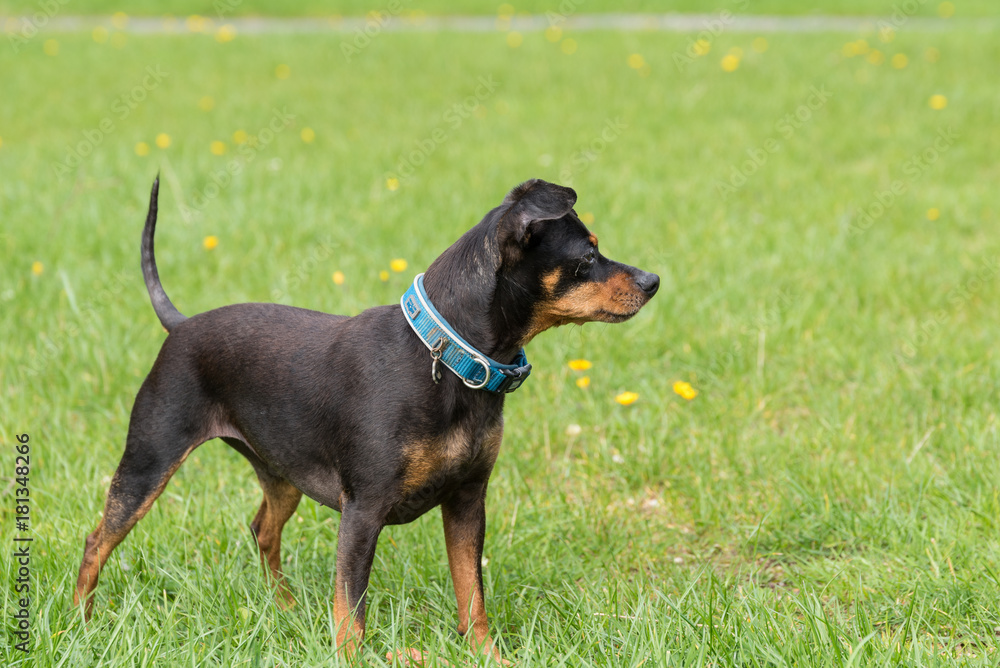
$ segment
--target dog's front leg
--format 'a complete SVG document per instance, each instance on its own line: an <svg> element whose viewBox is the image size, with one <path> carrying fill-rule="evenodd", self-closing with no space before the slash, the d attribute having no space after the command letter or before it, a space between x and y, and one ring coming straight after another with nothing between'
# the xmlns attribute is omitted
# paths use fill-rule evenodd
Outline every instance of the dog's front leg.
<svg viewBox="0 0 1000 668"><path fill-rule="evenodd" d="M384 518L373 516L371 507L352 499L341 503L342 514L338 536L336 567L336 592L334 606L338 651L348 658L354 655L364 637L366 594L378 537L384 525Z"/></svg>
<svg viewBox="0 0 1000 668"><path fill-rule="evenodd" d="M490 637L484 599L482 576L482 557L485 534L485 512L486 482L465 485L441 505L448 559L457 601L459 618L458 632L469 640L475 653L490 652L496 661L501 662L499 652Z"/></svg>

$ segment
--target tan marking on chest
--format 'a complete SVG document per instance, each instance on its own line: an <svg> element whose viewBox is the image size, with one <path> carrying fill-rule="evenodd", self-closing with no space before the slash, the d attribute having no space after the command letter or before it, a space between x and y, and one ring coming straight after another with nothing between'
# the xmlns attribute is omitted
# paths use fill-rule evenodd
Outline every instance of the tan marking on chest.
<svg viewBox="0 0 1000 668"><path fill-rule="evenodd" d="M469 433L463 429L456 429L439 438L414 442L406 446L404 454L406 465L402 488L403 494L411 494L425 487L436 477L478 462L488 463L491 467L495 461L502 441L502 420L496 426L482 433Z"/></svg>

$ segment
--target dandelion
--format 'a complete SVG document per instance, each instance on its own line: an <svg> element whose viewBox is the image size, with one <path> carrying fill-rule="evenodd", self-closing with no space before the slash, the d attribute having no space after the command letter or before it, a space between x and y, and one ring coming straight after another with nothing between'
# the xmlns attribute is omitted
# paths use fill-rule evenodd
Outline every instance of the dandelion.
<svg viewBox="0 0 1000 668"><path fill-rule="evenodd" d="M214 249L218 246L219 241L217 237L213 235L204 237L203 244L205 250L210 251Z"/></svg>
<svg viewBox="0 0 1000 668"><path fill-rule="evenodd" d="M892 57L891 62L892 67L896 69L902 69L906 67L908 63L908 58L905 54L897 53Z"/></svg>
<svg viewBox="0 0 1000 668"><path fill-rule="evenodd" d="M140 157L148 155L150 151L149 145L145 142L138 142L135 147L135 153Z"/></svg>
<svg viewBox="0 0 1000 668"><path fill-rule="evenodd" d="M126 13L120 11L113 14L111 18L112 25L116 28L122 30L127 26L129 19Z"/></svg>
<svg viewBox="0 0 1000 668"><path fill-rule="evenodd" d="M547 41L554 43L559 42L562 36L562 28L558 26L551 26L545 30L545 37Z"/></svg>
<svg viewBox="0 0 1000 668"><path fill-rule="evenodd" d="M931 208L927 210L926 216L927 220L932 222L938 220L940 213L939 209L935 207L936 208Z"/></svg>
<svg viewBox="0 0 1000 668"><path fill-rule="evenodd" d="M43 50L45 54L50 56L54 56L58 55L59 51L59 42L54 39L47 39L43 44Z"/></svg>
<svg viewBox="0 0 1000 668"><path fill-rule="evenodd" d="M398 190L400 184L399 179L394 177L391 177L386 180L386 186L388 190L393 191Z"/></svg>
<svg viewBox="0 0 1000 668"><path fill-rule="evenodd" d="M936 94L931 96L929 100L929 105L932 109L937 110L941 110L946 107L948 102L946 97L940 94Z"/></svg>
<svg viewBox="0 0 1000 668"><path fill-rule="evenodd" d="M332 274L332 280L334 284L339 286L344 284L346 279L344 273L338 270Z"/></svg>
<svg viewBox="0 0 1000 668"><path fill-rule="evenodd" d="M740 63L740 58L733 54L727 54L721 61L721 67L726 72L732 72L736 70Z"/></svg>
<svg viewBox="0 0 1000 668"><path fill-rule="evenodd" d="M769 48L769 44L767 39L763 37L758 37L753 40L752 45L753 50L758 53L763 53Z"/></svg>
<svg viewBox="0 0 1000 668"><path fill-rule="evenodd" d="M316 135L314 130L309 127L304 127L300 133L300 137L304 143L310 143L314 141Z"/></svg>
<svg viewBox="0 0 1000 668"><path fill-rule="evenodd" d="M711 48L711 43L707 40L703 39L699 39L693 44L693 49L696 55L701 56L706 55L710 52Z"/></svg>
<svg viewBox="0 0 1000 668"><path fill-rule="evenodd" d="M211 142L210 147L210 151L213 155L220 156L226 153L226 146L224 142L217 140Z"/></svg>
<svg viewBox="0 0 1000 668"><path fill-rule="evenodd" d="M33 276L39 276L43 273L44 269L43 263L39 261L35 261L32 265L31 269Z"/></svg>
<svg viewBox="0 0 1000 668"><path fill-rule="evenodd" d="M214 108L215 104L214 98L210 96L204 96L198 101L198 106L202 111L207 112L211 111Z"/></svg>
<svg viewBox="0 0 1000 668"><path fill-rule="evenodd" d="M289 78L291 73L290 67L286 64L279 64L275 69L275 76L280 80L284 80Z"/></svg>
<svg viewBox="0 0 1000 668"><path fill-rule="evenodd" d="M402 272L406 270L408 266L406 259L398 258L394 259L390 262L390 267L392 271L398 273Z"/></svg>
<svg viewBox="0 0 1000 668"><path fill-rule="evenodd" d="M581 389L588 389L591 383L591 380L589 376L584 376L576 379L576 385Z"/></svg>
<svg viewBox="0 0 1000 668"><path fill-rule="evenodd" d="M615 401L621 405L626 406L630 405L636 401L640 397L636 392L627 391L619 394L615 397Z"/></svg>
<svg viewBox="0 0 1000 668"><path fill-rule="evenodd" d="M584 223L588 225L592 224L596 218L592 212L586 212L580 215L580 220Z"/></svg>
<svg viewBox="0 0 1000 668"><path fill-rule="evenodd" d="M571 55L577 51L578 47L576 40L571 38L567 38L562 41L560 47L564 54Z"/></svg>
<svg viewBox="0 0 1000 668"><path fill-rule="evenodd" d="M640 54L634 53L628 56L627 61L628 66L633 69L641 69L645 63L644 57Z"/></svg>
<svg viewBox="0 0 1000 668"><path fill-rule="evenodd" d="M881 65L884 61L884 54L880 51L878 49L874 49L869 52L867 56L867 61L874 65Z"/></svg>
<svg viewBox="0 0 1000 668"><path fill-rule="evenodd" d="M518 48L523 42L523 36L520 32L512 31L507 33L506 37L506 41L507 45L511 48Z"/></svg>
<svg viewBox="0 0 1000 668"><path fill-rule="evenodd" d="M698 395L698 391L693 388L689 383L682 381L678 381L673 384L673 391L683 398L689 401L693 399Z"/></svg>
<svg viewBox="0 0 1000 668"><path fill-rule="evenodd" d="M388 281L390 276L389 272L385 270L381 270L379 273L379 277L381 281L386 282Z"/></svg>
<svg viewBox="0 0 1000 668"><path fill-rule="evenodd" d="M248 140L249 136L244 130L240 129L233 133L233 141L238 144L245 144Z"/></svg>
<svg viewBox="0 0 1000 668"><path fill-rule="evenodd" d="M949 18L954 15L955 11L955 7L953 2L946 2L939 3L938 10L938 15L942 18Z"/></svg>
<svg viewBox="0 0 1000 668"><path fill-rule="evenodd" d="M169 147L171 142L171 139L169 135L165 133L161 133L156 136L155 142L158 147L162 149L165 149Z"/></svg>
<svg viewBox="0 0 1000 668"><path fill-rule="evenodd" d="M236 28L230 24L224 24L216 31L215 39L220 43L226 43L232 41L236 36Z"/></svg>
<svg viewBox="0 0 1000 668"><path fill-rule="evenodd" d="M576 359L568 361L569 368L575 371L583 371L588 370L592 367L592 363L588 360L584 359Z"/></svg>

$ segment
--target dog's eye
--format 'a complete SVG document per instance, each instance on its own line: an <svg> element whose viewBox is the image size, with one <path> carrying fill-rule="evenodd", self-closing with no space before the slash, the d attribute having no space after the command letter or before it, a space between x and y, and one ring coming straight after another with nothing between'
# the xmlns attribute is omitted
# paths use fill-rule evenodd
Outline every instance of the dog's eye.
<svg viewBox="0 0 1000 668"><path fill-rule="evenodd" d="M596 258L596 253L595 249L590 249L584 257L584 260L589 263L593 263Z"/></svg>

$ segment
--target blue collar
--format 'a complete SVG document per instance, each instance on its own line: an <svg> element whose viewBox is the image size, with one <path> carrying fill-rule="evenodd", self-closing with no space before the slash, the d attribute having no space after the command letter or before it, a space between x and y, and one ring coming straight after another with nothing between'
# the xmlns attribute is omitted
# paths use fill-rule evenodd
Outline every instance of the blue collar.
<svg viewBox="0 0 1000 668"><path fill-rule="evenodd" d="M481 353L471 346L448 324L431 303L423 286L423 273L417 275L412 284L402 297L400 303L408 323L432 354L432 377L435 383L439 383L441 376L437 362L442 363L462 379L465 385L473 389L483 389L498 393L509 393L517 389L530 374L531 366L527 361L523 348L519 352L513 364L501 364Z"/></svg>

